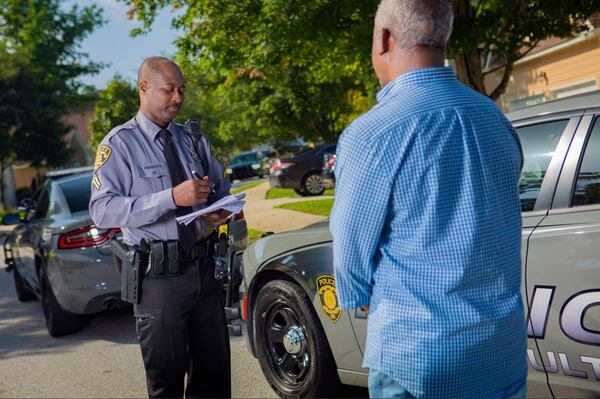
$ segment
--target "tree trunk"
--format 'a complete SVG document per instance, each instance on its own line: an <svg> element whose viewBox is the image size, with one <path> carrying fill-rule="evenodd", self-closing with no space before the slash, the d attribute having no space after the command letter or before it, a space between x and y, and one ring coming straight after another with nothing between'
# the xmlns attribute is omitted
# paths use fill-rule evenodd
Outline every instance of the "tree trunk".
<svg viewBox="0 0 600 399"><path fill-rule="evenodd" d="M459 80L472 89L485 95L487 95L484 83L484 77L482 71L481 51L476 47L471 49L465 49L457 53L454 58L457 76ZM470 0L452 0L452 7L455 18L459 18L465 20L472 20L476 17L473 15L474 11Z"/></svg>
<svg viewBox="0 0 600 399"><path fill-rule="evenodd" d="M6 198L5 187L4 171L7 166L5 160L1 158L0 163L0 199L2 206L2 207L5 211L7 208Z"/></svg>
<svg viewBox="0 0 600 399"><path fill-rule="evenodd" d="M454 58L457 76L459 80L469 87L478 92L487 95L482 72L482 68L481 57L478 49L459 52Z"/></svg>

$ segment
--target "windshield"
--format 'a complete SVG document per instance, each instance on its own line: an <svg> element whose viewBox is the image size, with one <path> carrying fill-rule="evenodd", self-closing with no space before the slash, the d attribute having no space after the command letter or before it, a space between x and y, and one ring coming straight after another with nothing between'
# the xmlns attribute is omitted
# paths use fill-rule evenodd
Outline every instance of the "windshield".
<svg viewBox="0 0 600 399"><path fill-rule="evenodd" d="M253 152L251 153L244 153L236 155L233 159L231 163L234 164L250 162L259 161L262 157L260 153Z"/></svg>

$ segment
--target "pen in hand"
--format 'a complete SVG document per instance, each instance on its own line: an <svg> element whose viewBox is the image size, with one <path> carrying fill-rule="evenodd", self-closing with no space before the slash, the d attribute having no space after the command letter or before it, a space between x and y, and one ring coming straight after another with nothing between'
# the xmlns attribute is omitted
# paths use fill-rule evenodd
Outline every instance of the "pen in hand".
<svg viewBox="0 0 600 399"><path fill-rule="evenodd" d="M191 172L194 178L199 179L197 180L201 180L204 178L200 177L199 173L194 170L191 171ZM213 186L211 182L211 193L217 194L216 193L216 191L214 189L214 184ZM204 177L208 179L208 176L206 176Z"/></svg>

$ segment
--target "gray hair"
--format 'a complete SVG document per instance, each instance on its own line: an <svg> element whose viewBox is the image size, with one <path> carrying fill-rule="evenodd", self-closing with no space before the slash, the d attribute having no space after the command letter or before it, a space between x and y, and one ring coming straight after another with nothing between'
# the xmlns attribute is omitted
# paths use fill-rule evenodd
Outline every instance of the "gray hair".
<svg viewBox="0 0 600 399"><path fill-rule="evenodd" d="M453 15L449 0L382 0L378 8L375 20L376 27L388 29L399 47L404 48L426 47L445 48L452 30Z"/></svg>

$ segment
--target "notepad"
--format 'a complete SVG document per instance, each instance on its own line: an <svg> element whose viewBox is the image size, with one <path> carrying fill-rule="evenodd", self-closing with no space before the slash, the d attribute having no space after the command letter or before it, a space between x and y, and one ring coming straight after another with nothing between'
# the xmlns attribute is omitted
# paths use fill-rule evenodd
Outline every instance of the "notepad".
<svg viewBox="0 0 600 399"><path fill-rule="evenodd" d="M194 221L199 216L217 211L222 209L231 212L230 218L241 211L245 203L244 199L246 195L245 192L237 195L230 195L223 198L211 205L207 207L176 218L178 223L187 225Z"/></svg>

